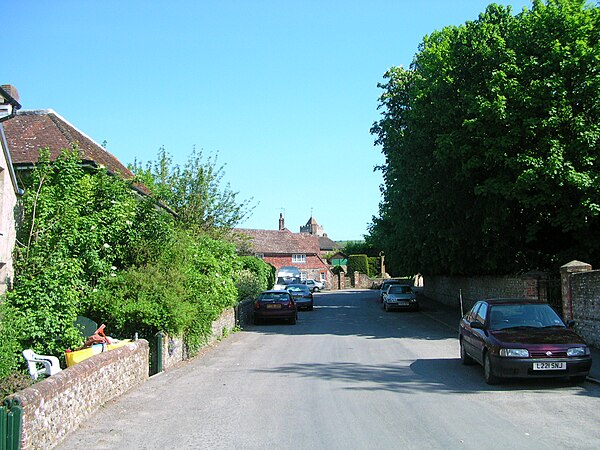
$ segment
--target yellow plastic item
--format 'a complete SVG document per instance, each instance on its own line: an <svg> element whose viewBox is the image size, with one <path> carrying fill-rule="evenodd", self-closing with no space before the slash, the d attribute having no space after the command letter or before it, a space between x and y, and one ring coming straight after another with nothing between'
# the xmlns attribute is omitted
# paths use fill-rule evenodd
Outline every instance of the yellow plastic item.
<svg viewBox="0 0 600 450"><path fill-rule="evenodd" d="M83 349L69 352L65 352L67 367L70 367L95 355L101 353L105 351L109 351L120 347L132 341L130 339L126 339L113 344L95 344L88 348Z"/></svg>

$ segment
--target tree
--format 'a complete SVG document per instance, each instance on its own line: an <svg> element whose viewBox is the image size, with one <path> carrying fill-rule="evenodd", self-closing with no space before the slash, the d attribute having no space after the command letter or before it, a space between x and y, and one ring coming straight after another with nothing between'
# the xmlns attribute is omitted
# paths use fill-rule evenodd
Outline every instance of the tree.
<svg viewBox="0 0 600 450"><path fill-rule="evenodd" d="M210 156L205 160L202 152L193 151L184 166L174 165L171 157L164 148L160 148L157 161L146 163L144 168L141 162L135 161L130 168L142 183L150 189L155 197L177 213L179 223L185 228L207 233L218 236L223 236L222 231L233 228L249 215L254 207L251 205L252 199L238 202L238 192L232 191L229 184L223 185L224 165L218 165L218 155Z"/></svg>
<svg viewBox="0 0 600 450"><path fill-rule="evenodd" d="M381 168L384 177L383 200L370 228L370 239L385 250L387 261L399 273L506 273L535 268L548 269L570 259L600 260L600 240L595 237L600 224L600 179L598 154L600 134L600 75L598 71L600 19L599 9L579 0L540 0L514 17L510 8L491 4L478 19L457 27L449 27L425 37L409 69L394 67L385 73L379 107L383 116L371 129L387 160Z"/></svg>

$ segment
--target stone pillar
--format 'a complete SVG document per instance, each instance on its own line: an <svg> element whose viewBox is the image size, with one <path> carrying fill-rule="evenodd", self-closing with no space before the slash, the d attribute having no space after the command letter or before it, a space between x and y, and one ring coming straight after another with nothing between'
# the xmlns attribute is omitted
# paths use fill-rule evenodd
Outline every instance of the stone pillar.
<svg viewBox="0 0 600 450"><path fill-rule="evenodd" d="M582 272L586 272L592 270L592 266L590 264L574 260L560 267L561 277L561 286L562 302L563 318L567 320L573 320L571 291L571 274Z"/></svg>

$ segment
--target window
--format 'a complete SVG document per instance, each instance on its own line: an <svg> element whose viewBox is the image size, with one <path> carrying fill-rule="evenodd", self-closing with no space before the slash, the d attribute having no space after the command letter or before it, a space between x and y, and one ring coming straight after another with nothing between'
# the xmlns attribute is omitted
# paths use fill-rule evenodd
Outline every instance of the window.
<svg viewBox="0 0 600 450"><path fill-rule="evenodd" d="M257 253L255 256L260 259L263 259L264 261L264 254L262 253Z"/></svg>
<svg viewBox="0 0 600 450"><path fill-rule="evenodd" d="M306 255L304 254L293 254L292 257L292 262L295 263L306 263Z"/></svg>

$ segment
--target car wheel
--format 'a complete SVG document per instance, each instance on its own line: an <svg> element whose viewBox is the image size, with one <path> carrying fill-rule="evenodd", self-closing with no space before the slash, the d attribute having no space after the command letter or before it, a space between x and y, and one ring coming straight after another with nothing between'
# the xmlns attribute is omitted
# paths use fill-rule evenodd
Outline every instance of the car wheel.
<svg viewBox="0 0 600 450"><path fill-rule="evenodd" d="M460 341L460 355L461 361L463 365L472 365L474 361L467 353L464 347L464 345L462 339Z"/></svg>
<svg viewBox="0 0 600 450"><path fill-rule="evenodd" d="M383 307L386 312L389 312L389 308L388 307L387 302L384 302Z"/></svg>
<svg viewBox="0 0 600 450"><path fill-rule="evenodd" d="M296 315L290 319L290 324L295 325L297 321L297 315Z"/></svg>
<svg viewBox="0 0 600 450"><path fill-rule="evenodd" d="M311 304L308 308L309 311L313 311L313 305Z"/></svg>
<svg viewBox="0 0 600 450"><path fill-rule="evenodd" d="M321 290L317 287L316 286L313 290L313 292L318 292Z"/></svg>
<svg viewBox="0 0 600 450"><path fill-rule="evenodd" d="M587 376L583 375L579 375L581 376L574 376L570 377L570 381L577 384L582 383L586 380Z"/></svg>
<svg viewBox="0 0 600 450"><path fill-rule="evenodd" d="M255 317L253 321L254 323L254 325L259 325L261 323L261 319Z"/></svg>
<svg viewBox="0 0 600 450"><path fill-rule="evenodd" d="M499 383L500 379L492 373L492 366L491 359L489 355L489 353L486 353L484 357L484 374L485 380L488 385L494 385Z"/></svg>

